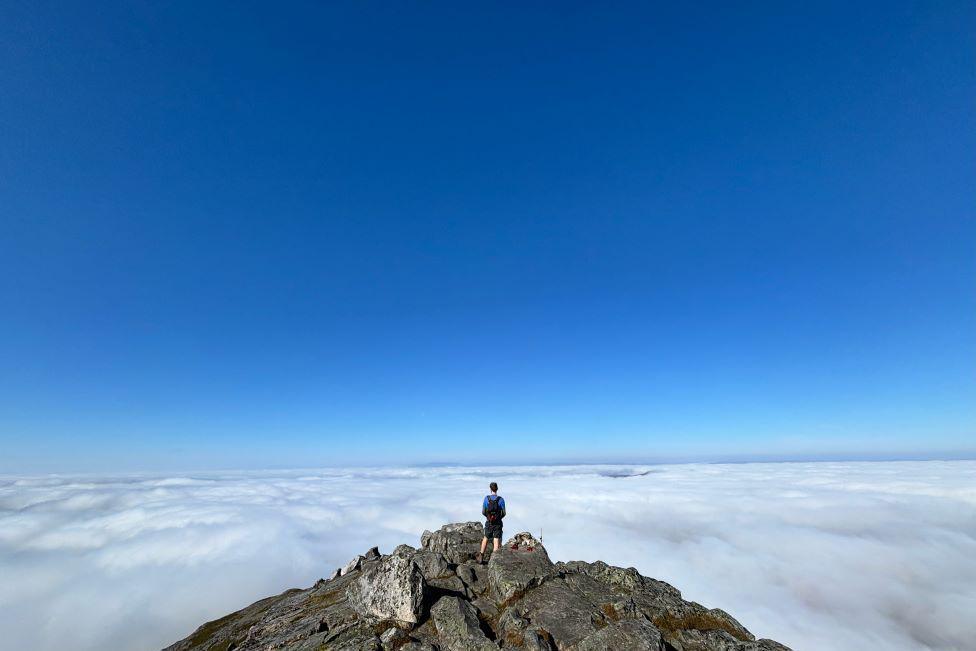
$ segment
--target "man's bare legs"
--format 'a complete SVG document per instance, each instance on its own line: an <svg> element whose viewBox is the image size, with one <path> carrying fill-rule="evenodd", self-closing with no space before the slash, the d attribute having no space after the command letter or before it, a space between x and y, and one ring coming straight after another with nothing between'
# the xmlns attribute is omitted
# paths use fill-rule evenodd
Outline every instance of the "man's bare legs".
<svg viewBox="0 0 976 651"><path fill-rule="evenodd" d="M476 558L476 560L480 563L484 556L485 551L487 547L488 538L484 536L481 545L480 550ZM500 549L500 538L493 538L493 551L496 552Z"/></svg>

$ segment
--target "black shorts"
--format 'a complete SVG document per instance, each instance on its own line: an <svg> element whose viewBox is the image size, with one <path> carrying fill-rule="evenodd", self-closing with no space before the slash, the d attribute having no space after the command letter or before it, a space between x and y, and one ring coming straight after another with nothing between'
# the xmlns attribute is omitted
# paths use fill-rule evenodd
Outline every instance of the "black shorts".
<svg viewBox="0 0 976 651"><path fill-rule="evenodd" d="M502 539L502 521L497 522L486 522L484 528L484 537L489 539L494 538Z"/></svg>

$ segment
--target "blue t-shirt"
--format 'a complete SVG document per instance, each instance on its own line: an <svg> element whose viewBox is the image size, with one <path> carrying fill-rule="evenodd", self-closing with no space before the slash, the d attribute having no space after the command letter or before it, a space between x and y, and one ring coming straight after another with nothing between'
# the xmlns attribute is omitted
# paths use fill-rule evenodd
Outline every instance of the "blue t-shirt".
<svg viewBox="0 0 976 651"><path fill-rule="evenodd" d="M505 503L504 498L498 496L497 500L500 509L503 510L505 509ZM483 502L483 511L487 509L490 497L493 497L490 495L486 495Z"/></svg>

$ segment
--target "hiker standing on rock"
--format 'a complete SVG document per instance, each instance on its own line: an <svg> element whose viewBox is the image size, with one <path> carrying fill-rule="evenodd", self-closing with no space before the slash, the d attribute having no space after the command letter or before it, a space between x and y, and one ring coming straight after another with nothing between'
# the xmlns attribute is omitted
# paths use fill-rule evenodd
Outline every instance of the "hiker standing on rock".
<svg viewBox="0 0 976 651"><path fill-rule="evenodd" d="M482 512L486 520L481 548L476 557L477 562L482 562L489 538L493 540L493 551L498 551L501 545L502 529L502 521L506 514L504 498L497 495L498 487L497 482L491 482L489 487L492 492L484 498Z"/></svg>

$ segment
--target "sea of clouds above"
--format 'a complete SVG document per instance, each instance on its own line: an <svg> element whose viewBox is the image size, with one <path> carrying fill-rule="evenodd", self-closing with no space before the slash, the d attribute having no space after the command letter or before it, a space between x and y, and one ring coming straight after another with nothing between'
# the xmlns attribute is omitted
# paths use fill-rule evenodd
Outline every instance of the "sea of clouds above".
<svg viewBox="0 0 976 651"><path fill-rule="evenodd" d="M189 634L198 625L290 587L306 587L375 543L385 552L404 542L417 545L420 532L448 522L480 519L480 501L490 480L497 480L507 501L506 537L524 529L541 535L554 560L605 560L675 584L686 598L729 611L757 636L775 638L799 651L821 649L972 650L976 624L976 462L795 463L727 465L375 468L148 476L0 477L0 625L4 649L155 650Z"/></svg>

